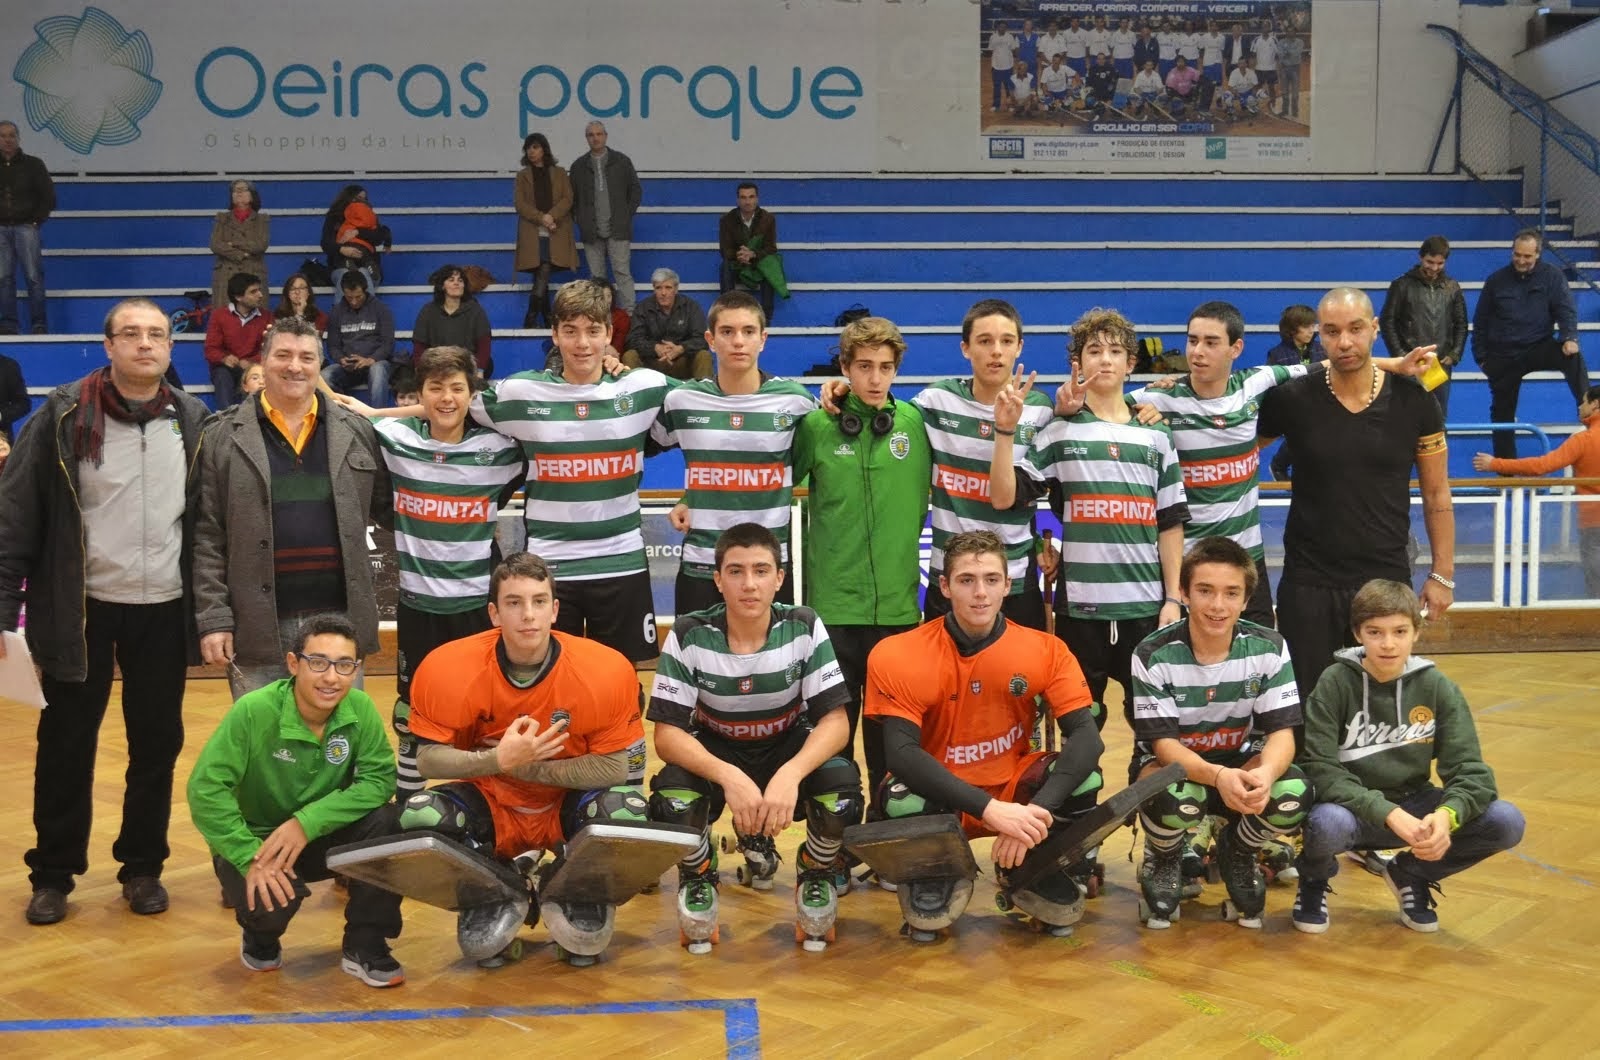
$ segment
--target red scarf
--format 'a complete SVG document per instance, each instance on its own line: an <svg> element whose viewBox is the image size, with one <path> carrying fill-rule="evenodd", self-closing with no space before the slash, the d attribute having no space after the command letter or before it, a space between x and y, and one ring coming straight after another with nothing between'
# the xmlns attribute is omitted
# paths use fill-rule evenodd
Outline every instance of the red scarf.
<svg viewBox="0 0 1600 1060"><path fill-rule="evenodd" d="M102 367L90 373L80 383L79 413L74 431L73 449L76 460L91 460L97 468L102 464L106 415L118 421L142 425L156 418L173 405L172 395L167 383L163 379L155 397L144 402L130 402L120 394L110 380L109 367Z"/></svg>
<svg viewBox="0 0 1600 1060"><path fill-rule="evenodd" d="M241 223L246 222L252 215L253 211L249 208L234 208L232 211L234 217Z"/></svg>

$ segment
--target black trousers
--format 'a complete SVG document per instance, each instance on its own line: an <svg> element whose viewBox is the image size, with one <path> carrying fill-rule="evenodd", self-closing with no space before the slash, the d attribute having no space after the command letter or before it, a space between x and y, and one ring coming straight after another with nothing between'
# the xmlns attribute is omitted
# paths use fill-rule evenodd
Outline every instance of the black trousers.
<svg viewBox="0 0 1600 1060"><path fill-rule="evenodd" d="M1276 624L1273 606L1273 600L1268 569L1264 560L1256 560L1256 568L1258 577L1257 586L1247 602L1242 615L1244 619L1269 628L1275 628Z"/></svg>
<svg viewBox="0 0 1600 1060"><path fill-rule="evenodd" d="M1073 618L1059 611L1056 615L1055 635L1069 647L1079 664L1094 701L1106 709L1105 696L1109 679L1115 679L1123 689L1123 714L1131 732L1133 726L1133 693L1131 685L1131 659L1138 644L1158 628L1159 616L1111 621L1105 620ZM1104 712L1095 719L1102 730L1106 719Z"/></svg>
<svg viewBox="0 0 1600 1060"><path fill-rule="evenodd" d="M87 871L93 807L93 786L98 734L110 698L114 662L123 672L122 703L128 750L121 828L111 852L120 864L119 881L145 876L159 877L169 853L168 838L174 766L183 744L182 704L187 666L185 609L182 600L146 605L113 604L89 598L85 603L87 678L82 682L63 682L46 675L41 682L47 705L38 722L33 818L37 844L25 854L31 887L72 891L75 877Z"/></svg>
<svg viewBox="0 0 1600 1060"><path fill-rule="evenodd" d="M1556 371L1562 373L1576 403L1580 401L1588 387L1588 372L1581 352L1570 357L1563 355L1560 341L1552 339L1526 347L1486 350L1478 352L1478 360L1487 377L1490 390L1490 421L1496 423L1515 421L1522 380L1527 374L1537 371ZM1512 459L1516 457L1515 435L1510 432L1498 432L1493 435L1493 451L1497 458Z"/></svg>
<svg viewBox="0 0 1600 1060"><path fill-rule="evenodd" d="M850 741L846 746L844 757L853 757L856 732L860 727L862 748L867 768L867 791L874 800L887 771L883 738L882 723L873 719L861 722L868 657L875 646L885 638L916 628L916 624L887 626L877 625L840 625L827 628L849 697L846 706L850 724Z"/></svg>
<svg viewBox="0 0 1600 1060"><path fill-rule="evenodd" d="M1350 606L1359 588L1342 588L1300 583L1286 577L1280 581L1278 592L1278 629L1286 640L1302 704L1308 699L1322 673L1332 664L1335 652L1356 643L1350 628ZM1295 728L1297 751L1303 744L1303 725Z"/></svg>
<svg viewBox="0 0 1600 1060"><path fill-rule="evenodd" d="M213 868L238 922L255 949L273 947L310 893L307 883L331 878L325 860L333 847L397 833L398 808L386 803L338 830L308 843L294 864L293 899L286 904L274 901L275 909L267 910L260 902L253 911L248 908L245 879L233 864L220 857L213 857ZM384 945L384 940L397 937L402 929L401 896L351 877L345 912L344 948L365 953Z"/></svg>

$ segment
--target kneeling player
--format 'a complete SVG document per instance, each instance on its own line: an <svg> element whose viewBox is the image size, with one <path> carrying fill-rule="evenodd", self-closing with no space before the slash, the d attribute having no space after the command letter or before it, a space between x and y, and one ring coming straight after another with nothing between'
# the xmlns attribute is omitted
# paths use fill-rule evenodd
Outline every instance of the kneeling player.
<svg viewBox="0 0 1600 1060"><path fill-rule="evenodd" d="M554 576L540 557L518 552L499 564L490 579L488 612L495 629L437 646L417 669L411 685L411 729L418 742L417 766L424 779L451 781L409 797L401 813L401 828L433 830L502 859L558 849L588 822L632 823L647 819L647 807L638 787L625 785L630 757L642 760L644 748L636 671L624 655L597 642L553 631L557 609ZM570 912L553 905L539 912L559 941Z"/></svg>
<svg viewBox="0 0 1600 1060"><path fill-rule="evenodd" d="M1295 765L1293 728L1301 722L1299 698L1285 642L1277 632L1239 619L1258 577L1254 560L1246 550L1228 538L1210 537L1197 541L1184 558L1179 576L1188 618L1154 632L1136 647L1132 663L1135 747L1130 782L1172 762L1183 765L1188 777L1145 804L1140 814L1147 836L1140 875L1141 915L1149 928L1166 928L1178 917L1184 835L1210 812L1226 820L1217 844L1229 899L1223 914L1245 928L1260 928L1266 886L1258 862L1261 848L1269 839L1292 835L1307 814L1310 784Z"/></svg>
<svg viewBox="0 0 1600 1060"><path fill-rule="evenodd" d="M701 829L702 845L679 865L678 911L683 941L692 953L706 953L717 939L717 857L709 832L726 804L747 863L738 878L760 889L769 889L779 859L772 840L797 818L806 820L806 840L797 853L796 936L809 949L821 949L832 938L838 891L849 886L841 850L844 828L859 821L863 803L858 767L839 753L848 745L847 690L824 627L812 609L773 603L783 576L778 538L759 524L743 523L722 532L715 546L715 581L725 603L678 617L663 647L649 709L657 753L667 765L652 779L651 819Z"/></svg>
<svg viewBox="0 0 1600 1060"><path fill-rule="evenodd" d="M881 642L869 656L866 715L882 720L888 776L877 801L888 817L959 812L967 837L997 836L992 850L1003 895L1041 923L1065 929L1081 917L1088 867L1082 863L1048 875L1032 892L1009 894L1005 872L1021 865L1028 851L1094 808L1102 782L1098 762L1103 746L1090 710L1091 698L1082 672L1067 646L1048 634L1007 621L1000 608L1010 589L1005 545L990 531L954 534L946 544L941 587L952 604L949 614ZM1030 738L1040 701L1060 725L1062 752L1029 753ZM970 892L951 901L949 921L956 919Z"/></svg>
<svg viewBox="0 0 1600 1060"><path fill-rule="evenodd" d="M1338 854L1347 850L1410 846L1390 861L1381 874L1398 900L1400 922L1419 932L1438 930L1433 894L1441 880L1520 843L1526 822L1514 804L1498 798L1494 774L1482 759L1472 715L1459 687L1426 659L1411 654L1422 617L1417 595L1405 584L1378 579L1364 585L1351 603L1351 625L1360 647L1342 650L1318 681L1307 703L1304 762L1320 799L1306 820L1298 892L1292 918L1295 928L1314 934L1328 930L1327 881L1338 872ZM1434 760L1442 788L1430 782Z"/></svg>

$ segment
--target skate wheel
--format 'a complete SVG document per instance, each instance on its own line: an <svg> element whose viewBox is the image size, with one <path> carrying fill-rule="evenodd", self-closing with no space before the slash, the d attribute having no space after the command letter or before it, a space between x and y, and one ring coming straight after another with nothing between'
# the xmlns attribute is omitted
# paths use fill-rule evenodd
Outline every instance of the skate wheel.
<svg viewBox="0 0 1600 1060"><path fill-rule="evenodd" d="M1009 912L1014 907L1009 895L1002 891L997 891L995 897L995 904L998 911L1005 912Z"/></svg>
<svg viewBox="0 0 1600 1060"><path fill-rule="evenodd" d="M687 952L692 955L705 955L711 952L713 944L709 941L695 941L686 944Z"/></svg>
<svg viewBox="0 0 1600 1060"><path fill-rule="evenodd" d="M1203 888L1199 877L1191 877L1181 888L1180 895L1182 899L1191 899L1199 896L1203 893Z"/></svg>
<svg viewBox="0 0 1600 1060"><path fill-rule="evenodd" d="M1074 933L1074 927L1070 925L1047 925L1044 930L1046 934L1052 937L1063 938L1072 936Z"/></svg>
<svg viewBox="0 0 1600 1060"><path fill-rule="evenodd" d="M911 929L908 933L910 940L916 943L931 943L937 941L937 933L935 932L918 929Z"/></svg>
<svg viewBox="0 0 1600 1060"><path fill-rule="evenodd" d="M588 967L597 963L599 958L595 955L586 955L570 953L564 950L559 950L561 958L572 967Z"/></svg>
<svg viewBox="0 0 1600 1060"><path fill-rule="evenodd" d="M719 837L718 844L722 853L733 854L738 848L736 839L730 835L723 835Z"/></svg>
<svg viewBox="0 0 1600 1060"><path fill-rule="evenodd" d="M1085 894L1086 898L1096 898L1100 896L1102 888L1103 876L1103 872L1096 871L1088 877L1085 884Z"/></svg>
<svg viewBox="0 0 1600 1060"><path fill-rule="evenodd" d="M764 892L773 890L774 882L771 877L764 877L752 876L748 884L755 890Z"/></svg>
<svg viewBox="0 0 1600 1060"><path fill-rule="evenodd" d="M824 952L828 946L828 942L824 939L808 938L801 941L802 949L806 952Z"/></svg>
<svg viewBox="0 0 1600 1060"><path fill-rule="evenodd" d="M1299 879L1298 869L1295 866L1291 865L1278 873L1278 879L1285 882L1293 882Z"/></svg>
<svg viewBox="0 0 1600 1060"><path fill-rule="evenodd" d="M740 865L736 867L735 874L737 882L741 885L754 887L754 880L751 872L746 865Z"/></svg>

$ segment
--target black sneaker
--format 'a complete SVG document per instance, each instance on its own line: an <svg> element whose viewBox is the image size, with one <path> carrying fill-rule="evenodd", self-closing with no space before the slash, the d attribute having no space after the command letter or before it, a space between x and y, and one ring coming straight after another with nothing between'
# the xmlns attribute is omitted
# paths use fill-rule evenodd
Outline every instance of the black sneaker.
<svg viewBox="0 0 1600 1060"><path fill-rule="evenodd" d="M1296 929L1306 933L1319 934L1327 932L1330 920L1326 896L1330 890L1327 880L1301 877L1298 882L1297 895L1291 914L1291 921Z"/></svg>
<svg viewBox="0 0 1600 1060"><path fill-rule="evenodd" d="M165 912L169 907L169 895L158 878L150 876L133 877L123 884L122 894L134 914L149 915Z"/></svg>
<svg viewBox="0 0 1600 1060"><path fill-rule="evenodd" d="M25 912L25 917L28 923L40 926L55 924L63 920L67 912L67 897L65 892L51 888L39 888L33 892Z"/></svg>
<svg viewBox="0 0 1600 1060"><path fill-rule="evenodd" d="M265 943L251 937L246 931L241 937L240 960L247 969L258 972L276 971L283 966L281 945L275 940Z"/></svg>
<svg viewBox="0 0 1600 1060"><path fill-rule="evenodd" d="M1414 878L1406 874L1392 861L1384 868L1383 879L1398 900L1400 922L1417 932L1430 933L1438 931L1439 923L1432 891L1438 889L1438 883Z"/></svg>
<svg viewBox="0 0 1600 1060"><path fill-rule="evenodd" d="M363 953L346 948L342 953L341 970L356 977L370 987L385 988L401 985L405 980L403 968L388 951L387 947L377 950Z"/></svg>

